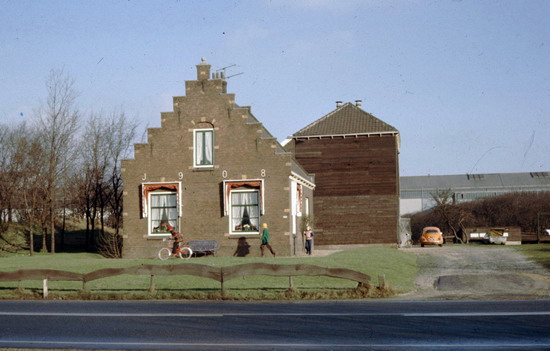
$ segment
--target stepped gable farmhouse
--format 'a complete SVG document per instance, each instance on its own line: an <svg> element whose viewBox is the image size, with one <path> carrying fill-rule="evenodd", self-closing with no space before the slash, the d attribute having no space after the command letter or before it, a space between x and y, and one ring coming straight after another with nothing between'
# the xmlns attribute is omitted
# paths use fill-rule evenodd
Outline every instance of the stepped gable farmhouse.
<svg viewBox="0 0 550 351"><path fill-rule="evenodd" d="M361 101L357 100L355 104L337 102L337 108L333 111L290 136L291 140L285 145L286 149L293 152L297 161L309 172L315 175L316 188L314 202L316 216L315 231L315 245L387 244L397 242L399 222L399 155L400 139L398 130L361 109Z"/></svg>
<svg viewBox="0 0 550 351"><path fill-rule="evenodd" d="M160 248L166 245L160 239L169 237L170 226L181 232L186 240L217 240L221 247L217 254L228 256L233 254L259 256L261 224L267 222L271 235L270 243L278 255L294 255L300 253L303 247L301 232L301 219L303 215L313 215L313 202L314 178L306 172L253 115L250 108L236 105L234 94L227 93L227 83L222 73L210 74L210 66L203 61L197 67L197 80L185 81L186 96L173 98L173 111L161 113L161 128L148 128L148 142L134 146L134 159L122 160L122 173L125 186L124 197L124 239L123 256L128 258L154 257Z"/></svg>

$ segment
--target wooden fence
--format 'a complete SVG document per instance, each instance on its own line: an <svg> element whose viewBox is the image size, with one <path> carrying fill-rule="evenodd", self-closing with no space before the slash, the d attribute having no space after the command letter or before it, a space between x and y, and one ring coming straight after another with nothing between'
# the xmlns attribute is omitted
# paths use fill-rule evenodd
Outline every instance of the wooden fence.
<svg viewBox="0 0 550 351"><path fill-rule="evenodd" d="M86 290L86 284L94 280L126 274L133 275L147 275L151 276L149 291L155 291L154 277L165 275L188 275L212 279L220 282L221 294L225 295L224 282L232 279L247 276L261 275L272 276L289 276L289 288L293 288L293 276L324 276L351 280L358 282L359 286L370 287L371 276L360 272L343 268L329 268L305 264L283 265L260 263L249 263L226 267L216 267L199 264L160 265L142 265L123 268L112 268L102 269L83 274L65 271L44 269L28 270L19 270L11 272L0 272L0 281L44 280L44 296L47 297L47 281L82 281L82 290Z"/></svg>

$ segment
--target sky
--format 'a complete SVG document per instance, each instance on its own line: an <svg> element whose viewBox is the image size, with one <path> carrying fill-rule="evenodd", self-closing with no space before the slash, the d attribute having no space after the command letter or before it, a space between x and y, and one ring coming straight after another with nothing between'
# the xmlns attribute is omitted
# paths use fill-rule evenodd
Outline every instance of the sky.
<svg viewBox="0 0 550 351"><path fill-rule="evenodd" d="M75 87L80 93L77 103L82 113L122 111L140 124L140 130L160 126L160 112L173 111L172 96L185 96L184 81L196 79L196 66L204 57L214 72L227 66L228 92L236 94L237 105L251 106L252 112L279 141L334 110L338 100L345 102L363 101L362 109L398 129L401 137L400 172L402 176L550 171L550 1L544 0L334 0L190 0L140 1L130 0L60 1L0 0L0 124L9 125L32 120L34 112L47 96L45 82L51 69L62 69L75 80Z"/></svg>

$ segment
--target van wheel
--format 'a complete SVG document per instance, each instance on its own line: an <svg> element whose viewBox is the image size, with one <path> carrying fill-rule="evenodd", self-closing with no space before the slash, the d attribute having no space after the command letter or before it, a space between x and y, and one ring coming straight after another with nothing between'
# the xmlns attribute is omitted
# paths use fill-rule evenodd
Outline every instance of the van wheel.
<svg viewBox="0 0 550 351"><path fill-rule="evenodd" d="M422 242L421 247L424 247L424 244Z"/></svg>

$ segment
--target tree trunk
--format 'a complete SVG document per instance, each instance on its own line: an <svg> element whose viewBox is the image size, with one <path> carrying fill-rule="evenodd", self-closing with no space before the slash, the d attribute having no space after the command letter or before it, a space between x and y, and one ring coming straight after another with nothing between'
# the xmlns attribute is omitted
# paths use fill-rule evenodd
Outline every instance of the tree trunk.
<svg viewBox="0 0 550 351"><path fill-rule="evenodd" d="M54 208L53 203L52 201L52 206L50 209L50 220L51 240L51 244L50 251L51 253L55 253L55 223Z"/></svg>
<svg viewBox="0 0 550 351"><path fill-rule="evenodd" d="M31 220L30 227L30 236L29 240L30 246L29 255L32 256L33 256L34 252L34 233L32 221Z"/></svg>
<svg viewBox="0 0 550 351"><path fill-rule="evenodd" d="M48 252L47 247L47 227L43 227L42 241L42 245L41 252Z"/></svg>

